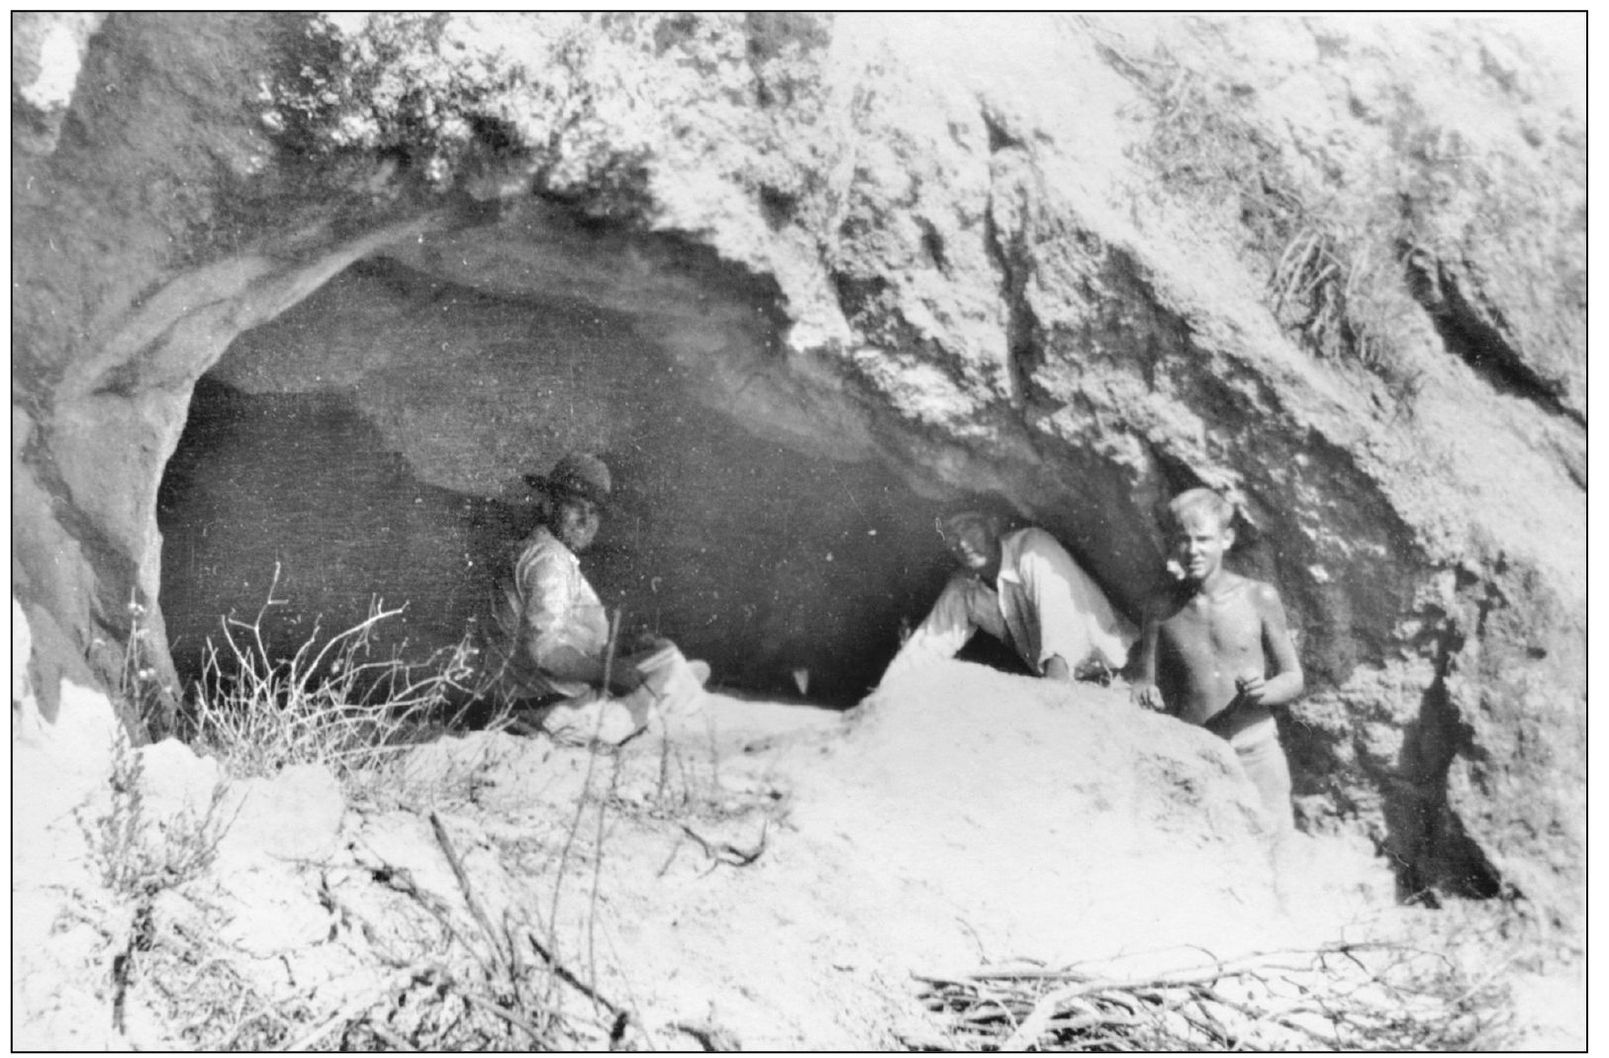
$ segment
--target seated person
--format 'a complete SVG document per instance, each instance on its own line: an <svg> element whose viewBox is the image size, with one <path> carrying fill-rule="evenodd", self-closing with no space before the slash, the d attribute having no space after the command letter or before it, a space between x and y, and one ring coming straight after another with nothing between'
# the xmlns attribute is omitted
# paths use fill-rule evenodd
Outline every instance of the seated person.
<svg viewBox="0 0 1609 1058"><path fill-rule="evenodd" d="M978 497L953 506L935 521L941 538L961 568L949 582L927 617L905 642L887 670L883 680L928 657L952 658L980 628L1010 646L1035 675L1066 681L1078 678L1105 681L1112 672L1123 668L1136 635L1131 625L1115 611L1100 588L1049 533L1035 526L1005 532L1006 521L992 501Z"/></svg>
<svg viewBox="0 0 1609 1058"><path fill-rule="evenodd" d="M687 663L669 640L650 638L636 642L631 653L621 652L608 662L611 627L600 598L582 572L577 554L590 547L600 527L601 511L613 484L607 466L593 454L573 453L561 459L547 477L526 475L526 483L537 493L540 523L517 547L509 576L500 584L494 604L497 638L492 652L497 666L495 692L500 701L538 709L544 726L553 732L556 721L568 719L573 728L599 718L575 709L602 699L607 667L608 691L625 696L625 711L607 711L605 740L616 741L646 725L649 710L672 693L699 689L710 673L704 662ZM634 727L622 732L627 713Z"/></svg>

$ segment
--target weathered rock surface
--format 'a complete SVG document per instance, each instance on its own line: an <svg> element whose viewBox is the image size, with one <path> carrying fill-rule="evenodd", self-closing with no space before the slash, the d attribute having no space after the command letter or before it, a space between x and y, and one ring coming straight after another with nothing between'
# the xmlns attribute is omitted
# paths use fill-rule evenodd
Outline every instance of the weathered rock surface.
<svg viewBox="0 0 1609 1058"><path fill-rule="evenodd" d="M1573 921L1582 909L1584 802L1585 439L1584 126L1579 59L1561 63L1531 22L892 16L436 16L311 22L297 15L118 16L28 22L14 46L13 534L15 584L41 650L38 696L52 718L63 673L110 683L136 649L134 696L155 716L175 685L160 600L169 591L156 500L203 374L264 394L345 389L414 483L481 500L499 493L481 467L545 463L571 442L618 442L593 418L496 446L474 425L522 403L521 384L563 362L534 355L476 402L450 384L496 356L472 349L447 381L371 343L248 336L307 301L306 325L328 325L311 296L360 261L518 305L561 303L622 318L686 383L682 395L768 445L886 476L932 499L966 484L995 487L1070 543L1131 613L1158 565L1151 508L1170 491L1202 481L1231 489L1256 528L1241 565L1280 584L1298 630L1311 691L1285 725L1308 815L1377 824L1413 886L1522 893L1548 914ZM856 627L894 629L914 593L904 569L931 560L912 534L861 564L879 583ZM810 563L772 577L753 617L790 635L834 622L776 600L820 570ZM829 664L833 644L806 635L779 648L771 669ZM740 551L742 508L699 525L714 547ZM666 491L688 496L703 484L695 458ZM644 497L644 517L687 514L665 497Z"/></svg>

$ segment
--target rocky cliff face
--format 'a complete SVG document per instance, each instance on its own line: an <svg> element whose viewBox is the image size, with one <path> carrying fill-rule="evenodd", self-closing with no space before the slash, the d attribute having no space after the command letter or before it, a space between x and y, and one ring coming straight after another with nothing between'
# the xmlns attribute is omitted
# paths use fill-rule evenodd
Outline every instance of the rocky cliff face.
<svg viewBox="0 0 1609 1058"><path fill-rule="evenodd" d="M274 554L298 559L308 612L418 598L416 637L450 636L480 531L516 476L581 443L619 454L635 529L613 539L613 590L639 614L673 587L679 634L730 640L730 663L755 683L798 668L851 673L832 690L852 697L874 673L934 576L924 506L962 488L994 488L1063 538L1132 614L1159 566L1154 506L1174 490L1205 482L1235 494L1250 520L1240 568L1278 583L1297 627L1311 691L1283 724L1308 819L1355 819L1377 828L1409 886L1519 892L1566 920L1580 913L1584 834L1585 464L1584 110L1579 61L1546 47L1557 22L751 16L17 16L14 28L13 573L45 670L33 675L48 711L57 674L84 668L158 707L177 689L167 626L261 603ZM358 482L352 504L282 505L312 487L296 467ZM283 461L263 438L294 435L305 447ZM273 542L229 544L243 526L272 530Z"/></svg>

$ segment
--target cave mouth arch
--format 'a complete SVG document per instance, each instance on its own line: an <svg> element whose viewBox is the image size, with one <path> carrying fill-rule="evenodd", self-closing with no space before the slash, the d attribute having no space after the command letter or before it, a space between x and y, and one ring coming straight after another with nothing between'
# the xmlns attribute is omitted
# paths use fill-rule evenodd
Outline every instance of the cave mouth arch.
<svg viewBox="0 0 1609 1058"><path fill-rule="evenodd" d="M735 417L710 411L707 378L667 350L641 318L576 299L494 293L425 273L388 257L371 257L353 265L285 314L237 337L195 388L184 431L165 469L157 500L163 543L160 599L176 671L186 683L199 677L208 640L218 641L222 617L261 621L271 652L286 657L317 632L324 637L363 621L375 600L405 612L377 629L376 646L415 661L458 641L485 607L508 550L530 524L520 479L575 447L599 451L614 469L617 493L596 546L582 558L589 576L626 631L640 627L671 637L691 656L709 659L722 688L848 706L866 694L897 647L900 626L921 617L948 572L931 530L934 505L877 460L849 462L756 436ZM766 306L755 306L742 319L765 319Z"/></svg>

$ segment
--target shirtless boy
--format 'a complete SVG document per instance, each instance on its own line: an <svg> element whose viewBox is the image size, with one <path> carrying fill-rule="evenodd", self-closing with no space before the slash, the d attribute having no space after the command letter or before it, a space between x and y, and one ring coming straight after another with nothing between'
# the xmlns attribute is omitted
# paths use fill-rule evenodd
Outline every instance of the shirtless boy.
<svg viewBox="0 0 1609 1058"><path fill-rule="evenodd" d="M1174 559L1181 568L1177 585L1153 600L1146 613L1134 698L1141 704L1204 727L1228 741L1281 830L1292 826L1289 769L1269 707L1292 702L1303 690L1303 672L1288 630L1283 606L1275 587L1228 571L1222 561L1234 541L1232 504L1211 489L1199 488L1182 493L1168 505L1168 531Z"/></svg>

